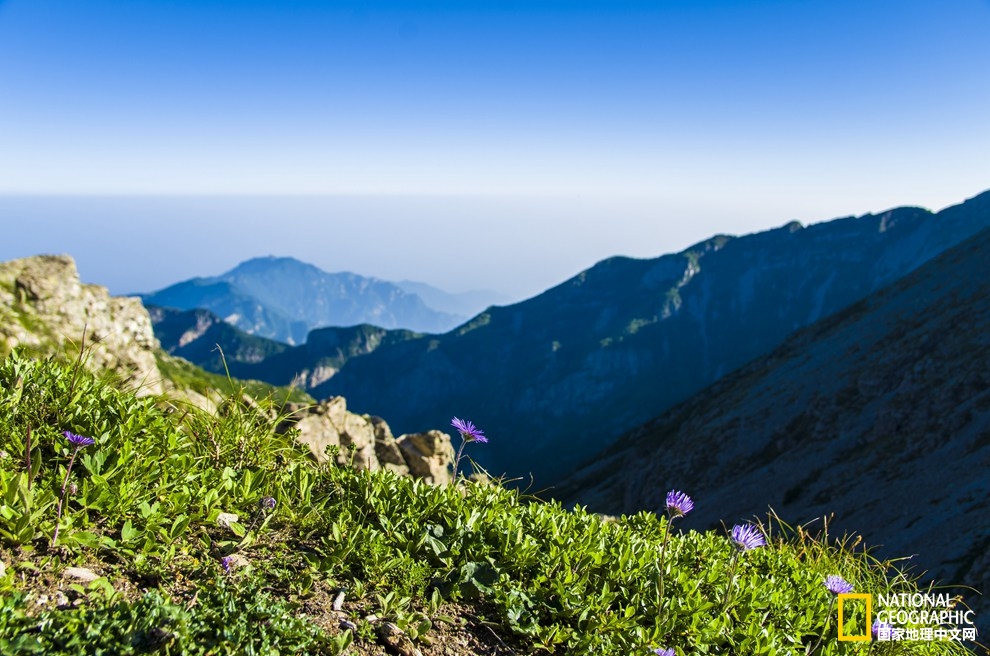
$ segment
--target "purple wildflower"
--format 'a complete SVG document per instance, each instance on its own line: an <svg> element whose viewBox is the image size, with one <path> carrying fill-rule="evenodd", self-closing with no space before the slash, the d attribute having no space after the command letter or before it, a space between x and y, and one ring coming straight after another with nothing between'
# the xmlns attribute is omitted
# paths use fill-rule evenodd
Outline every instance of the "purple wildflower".
<svg viewBox="0 0 990 656"><path fill-rule="evenodd" d="M70 443L75 446L71 456L69 462L63 482L57 508L55 527L50 545L53 549L57 542L59 531L61 517L66 496L69 490L69 479L76 456L81 449L95 444L95 439L75 434L65 430L63 434Z"/></svg>
<svg viewBox="0 0 990 656"><path fill-rule="evenodd" d="M676 656L676 651L672 648L666 648L668 649L660 648L654 648L653 653L657 656Z"/></svg>
<svg viewBox="0 0 990 656"><path fill-rule="evenodd" d="M478 428L470 421L464 420L454 417L451 424L460 434L464 441L473 441L481 443L487 443L488 439L484 436L484 432Z"/></svg>
<svg viewBox="0 0 990 656"><path fill-rule="evenodd" d="M691 511L694 506L693 500L685 493L675 490L670 490L666 496L666 509L671 517L682 517Z"/></svg>
<svg viewBox="0 0 990 656"><path fill-rule="evenodd" d="M63 434L69 442L78 448L86 447L95 444L95 439L75 434L68 431L64 431Z"/></svg>
<svg viewBox="0 0 990 656"><path fill-rule="evenodd" d="M228 555L221 559L221 565L225 572L229 573L232 568L234 560L233 556Z"/></svg>
<svg viewBox="0 0 990 656"><path fill-rule="evenodd" d="M889 640L891 632L894 626L886 622L883 622L877 619L874 622L872 626L872 635L875 640Z"/></svg>
<svg viewBox="0 0 990 656"><path fill-rule="evenodd" d="M844 580L841 576L835 575L829 575L825 581L825 585L828 590L835 594L843 594L851 592L854 587L852 584Z"/></svg>
<svg viewBox="0 0 990 656"><path fill-rule="evenodd" d="M750 524L744 525L735 525L731 532L731 538L743 552L766 545L765 539L758 527Z"/></svg>
<svg viewBox="0 0 990 656"><path fill-rule="evenodd" d="M260 500L259 505L262 509L269 510L273 510L276 506L276 502L275 498L271 497L265 497Z"/></svg>

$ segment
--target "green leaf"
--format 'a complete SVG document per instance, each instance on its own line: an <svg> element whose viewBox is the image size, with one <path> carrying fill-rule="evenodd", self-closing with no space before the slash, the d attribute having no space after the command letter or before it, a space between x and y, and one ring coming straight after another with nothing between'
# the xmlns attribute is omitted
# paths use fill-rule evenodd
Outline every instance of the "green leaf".
<svg viewBox="0 0 990 656"><path fill-rule="evenodd" d="M139 531L133 527L131 520L127 519L121 529L121 540L125 542L131 541L138 537Z"/></svg>

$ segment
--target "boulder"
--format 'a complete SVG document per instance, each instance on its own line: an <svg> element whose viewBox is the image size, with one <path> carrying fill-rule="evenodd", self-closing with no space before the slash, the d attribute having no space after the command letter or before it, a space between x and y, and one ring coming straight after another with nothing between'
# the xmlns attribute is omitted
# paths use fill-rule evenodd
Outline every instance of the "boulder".
<svg viewBox="0 0 990 656"><path fill-rule="evenodd" d="M0 355L18 346L40 351L62 350L74 358L83 345L83 364L94 370L113 370L139 395L159 394L164 391L154 352L158 346L148 314L138 298L112 297L104 286L81 284L74 260L66 255L43 255L0 263Z"/></svg>
<svg viewBox="0 0 990 656"><path fill-rule="evenodd" d="M423 479L431 483L441 485L451 482L451 465L453 461L454 453L450 437L446 434L438 430L432 430L421 433L401 435L397 440L397 444L403 455L412 476Z"/></svg>
<svg viewBox="0 0 990 656"><path fill-rule="evenodd" d="M308 446L311 452L318 462L325 462L327 458L327 448L332 445L338 448L336 463L342 466L349 465L359 469L367 469L376 470L381 468L376 453L375 430L369 418L346 411L346 400L342 397L331 397L314 406L298 407L279 428L280 433L294 428L298 431L297 440Z"/></svg>
<svg viewBox="0 0 990 656"><path fill-rule="evenodd" d="M297 440L308 447L317 462L326 462L327 447L334 446L340 449L335 460L337 465L373 470L386 469L400 475L423 479L434 484L445 484L451 481L450 469L453 459L453 450L450 436L440 431L434 430L395 438L386 421L378 417L348 412L344 397L331 397L315 405L307 406L296 404L286 405L289 415L278 427L278 432L297 431Z"/></svg>
<svg viewBox="0 0 990 656"><path fill-rule="evenodd" d="M410 476L410 471L402 452L387 423L379 417L368 417L375 432L375 448L377 457L381 467L404 476Z"/></svg>

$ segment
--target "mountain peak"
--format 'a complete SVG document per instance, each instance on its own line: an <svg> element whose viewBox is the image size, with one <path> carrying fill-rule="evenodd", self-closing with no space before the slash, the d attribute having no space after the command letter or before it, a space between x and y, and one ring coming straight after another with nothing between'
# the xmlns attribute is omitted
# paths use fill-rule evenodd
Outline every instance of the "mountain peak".
<svg viewBox="0 0 990 656"><path fill-rule="evenodd" d="M251 258L240 263L219 277L223 278L235 275L280 270L291 270L327 273L318 267L290 256L282 256L268 255Z"/></svg>
<svg viewBox="0 0 990 656"><path fill-rule="evenodd" d="M268 255L247 260L218 276L182 282L143 297L150 304L186 310L198 308L208 309L247 333L299 345L313 329L332 326L340 327L368 323L388 329L402 328L419 332L442 333L463 322L467 316L434 309L419 296L389 282L348 272L329 273L316 266L291 257Z"/></svg>

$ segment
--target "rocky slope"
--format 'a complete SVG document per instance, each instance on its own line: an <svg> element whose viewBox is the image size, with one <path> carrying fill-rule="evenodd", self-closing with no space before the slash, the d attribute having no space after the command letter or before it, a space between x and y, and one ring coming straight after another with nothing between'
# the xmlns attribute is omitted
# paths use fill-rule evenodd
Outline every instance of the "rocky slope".
<svg viewBox="0 0 990 656"><path fill-rule="evenodd" d="M166 357L153 333L150 315L138 298L111 297L105 288L81 283L73 258L63 255L31 257L0 264L0 355L4 356L14 349L40 357L59 352L75 359L82 343L84 348L83 362L93 370L112 370L140 394L167 394L171 400L188 401L207 408L215 405L222 397L206 398L167 378L158 366L159 358ZM324 459L328 445L339 449L338 463L373 469L386 468L435 483L449 482L453 452L448 434L433 430L394 438L387 424L380 418L347 412L344 399L337 397L312 406L296 404L287 406L288 415L279 430L297 430L300 441L308 445L317 459ZM200 321L191 334L208 333L212 329L223 330L224 325L201 313L194 316Z"/></svg>
<svg viewBox="0 0 990 656"><path fill-rule="evenodd" d="M402 328L426 332L443 332L462 322L466 317L438 311L427 306L419 296L405 291L393 283L348 273L327 273L316 267L291 258L265 257L249 260L218 276L188 280L142 297L147 304L186 310L201 308L209 310L233 325L251 334L291 344L302 344L311 329L329 326L348 326L367 323L387 328Z"/></svg>
<svg viewBox="0 0 990 656"><path fill-rule="evenodd" d="M990 192L935 214L919 208L899 208L882 214L842 219L804 227L794 222L778 229L742 237L715 237L678 254L647 260L611 258L535 298L510 306L492 308L450 333L397 343L349 360L338 373L313 391L316 396L343 395L357 410L381 412L401 431L421 430L442 421L451 413L471 418L493 438L476 458L493 472L522 476L535 473L537 487L553 483L626 431L680 402L747 362L771 351L792 333L846 307L902 277L945 250L990 225Z"/></svg>
<svg viewBox="0 0 990 656"><path fill-rule="evenodd" d="M156 340L148 314L138 298L111 297L106 288L81 283L74 261L70 257L62 255L30 257L0 264L0 356L16 348L38 353L61 351L73 358L78 356L81 344L85 350L85 363L95 369L108 369L117 373L140 394L158 394L163 391L162 380L155 358Z"/></svg>
<svg viewBox="0 0 990 656"><path fill-rule="evenodd" d="M554 495L608 514L661 509L666 490L677 487L693 495L698 503L683 527L705 527L765 513L769 505L789 523L802 523L834 512L833 534L849 529L860 533L885 556L917 554L914 566L947 583L973 586L985 594L990 590L990 514L986 513L990 465L990 228L954 248L888 288L792 337L769 355L750 364L624 437L619 443L554 490ZM979 606L985 626L990 606L967 594Z"/></svg>

